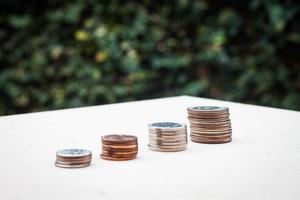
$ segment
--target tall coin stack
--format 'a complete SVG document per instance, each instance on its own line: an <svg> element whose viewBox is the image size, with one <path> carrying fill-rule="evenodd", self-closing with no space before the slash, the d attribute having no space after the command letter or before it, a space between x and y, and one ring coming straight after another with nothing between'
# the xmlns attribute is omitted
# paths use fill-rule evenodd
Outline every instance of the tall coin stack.
<svg viewBox="0 0 300 200"><path fill-rule="evenodd" d="M102 136L102 149L101 158L107 160L122 161L135 159L137 155L138 151L138 145L137 138L136 136L128 135L104 135L106 136Z"/></svg>
<svg viewBox="0 0 300 200"><path fill-rule="evenodd" d="M206 143L213 144L230 142L232 139L232 133L231 122L229 118L229 110L227 107L205 106L198 106L196 107L190 107L186 110L188 110L188 117L190 124L191 135L190 135L192 142L202 143Z"/></svg>
<svg viewBox="0 0 300 200"><path fill-rule="evenodd" d="M91 151L84 149L65 149L57 151L56 156L56 160L55 164L57 167L70 168L77 168L88 167L90 164L92 159L92 155Z"/></svg>
<svg viewBox="0 0 300 200"><path fill-rule="evenodd" d="M167 152L171 152L182 151L186 149L187 143L187 136L186 125L184 124L169 122L159 122L157 123L153 123L149 125L148 124L149 132L149 141L148 148L153 151Z"/></svg>

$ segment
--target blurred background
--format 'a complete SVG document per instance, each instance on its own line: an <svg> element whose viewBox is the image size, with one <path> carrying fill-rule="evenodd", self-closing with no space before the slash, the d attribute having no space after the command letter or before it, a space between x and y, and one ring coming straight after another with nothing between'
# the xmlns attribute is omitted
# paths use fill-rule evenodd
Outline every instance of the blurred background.
<svg viewBox="0 0 300 200"><path fill-rule="evenodd" d="M170 1L132 0L124 1L114 0L110 1L90 0L50 0L46 1L0 0L0 115L113 103L179 95L189 95L289 109L300 110L300 45L299 18L300 4L296 1L288 0L282 1L260 0L239 1L213 0L178 0Z"/></svg>

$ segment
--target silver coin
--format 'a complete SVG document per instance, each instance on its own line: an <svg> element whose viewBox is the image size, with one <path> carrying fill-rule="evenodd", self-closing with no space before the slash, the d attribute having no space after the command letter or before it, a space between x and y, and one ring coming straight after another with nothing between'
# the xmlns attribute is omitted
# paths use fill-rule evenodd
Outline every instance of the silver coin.
<svg viewBox="0 0 300 200"><path fill-rule="evenodd" d="M202 131L200 130L207 131L224 131L233 129L230 127L232 126L218 127L213 127L215 128L211 127L204 127L190 126L190 130L195 130Z"/></svg>
<svg viewBox="0 0 300 200"><path fill-rule="evenodd" d="M214 133L221 133L219 134L224 133L232 133L232 129L217 130L205 129L207 130L203 129L196 129L192 128L190 129L191 131L192 132L197 134L198 133L202 134L201 133L205 134L206 132L207 134Z"/></svg>
<svg viewBox="0 0 300 200"><path fill-rule="evenodd" d="M228 123L226 122L230 119L229 118L217 119L204 119L206 120L200 119L193 119L189 118L189 123L192 124L196 124L201 123L199 124L204 123Z"/></svg>
<svg viewBox="0 0 300 200"><path fill-rule="evenodd" d="M150 140L149 143L150 145L165 146L173 146L186 145L187 143L187 141L174 142L170 142L154 141Z"/></svg>
<svg viewBox="0 0 300 200"><path fill-rule="evenodd" d="M186 148L186 146L184 147L175 148L171 149L161 148L150 146L148 144L148 149L153 151L166 152L173 152L184 151Z"/></svg>
<svg viewBox="0 0 300 200"><path fill-rule="evenodd" d="M196 111L194 111L188 110L188 115L193 115L197 117L197 116L202 117L202 116L205 117L213 117L224 116L228 116L231 114L227 111L220 111L216 112L212 111L206 112L197 110L199 111L194 110Z"/></svg>
<svg viewBox="0 0 300 200"><path fill-rule="evenodd" d="M231 142L232 140L232 138L231 137L222 139L204 139L200 138L202 139L191 137L191 141L199 143L213 143L211 144L224 143Z"/></svg>
<svg viewBox="0 0 300 200"><path fill-rule="evenodd" d="M151 129L158 130L169 131L169 130L171 131L183 129L186 129L186 125L181 123L169 122L155 122L157 123L152 123L148 125L148 128Z"/></svg>
<svg viewBox="0 0 300 200"><path fill-rule="evenodd" d="M155 148L170 149L174 149L175 147L175 149L179 148L183 148L187 146L187 144L173 145L168 145L170 146L164 145L150 144L148 144L148 146L155 147Z"/></svg>
<svg viewBox="0 0 300 200"><path fill-rule="evenodd" d="M229 110L228 107L211 106L210 106L196 106L192 107L189 107L188 110L191 111L195 111L210 112L220 112L225 111L225 112Z"/></svg>
<svg viewBox="0 0 300 200"><path fill-rule="evenodd" d="M150 137L148 138L150 142L151 141L164 142L179 142L186 141L187 140L187 136L183 138L174 138L170 139L162 138L154 138Z"/></svg>
<svg viewBox="0 0 300 200"><path fill-rule="evenodd" d="M189 135L194 137L209 138L218 138L231 137L232 135L231 133L221 134L196 134L192 133Z"/></svg>
<svg viewBox="0 0 300 200"><path fill-rule="evenodd" d="M221 135L228 134L232 134L232 132L231 131L225 132L199 132L191 131L191 135L190 133L191 136L192 134L195 135Z"/></svg>
<svg viewBox="0 0 300 200"><path fill-rule="evenodd" d="M174 133L173 133L157 132L157 133L149 131L149 135L156 137L181 137L187 134L187 131Z"/></svg>
<svg viewBox="0 0 300 200"><path fill-rule="evenodd" d="M86 149L61 149L63 150L58 150L56 153L57 156L66 157L79 157L88 156L92 154L91 151L90 151Z"/></svg>
<svg viewBox="0 0 300 200"><path fill-rule="evenodd" d="M184 127L186 128L174 129L165 129L151 128L147 129L151 132L160 133L164 133L168 134L177 133L183 132L188 128Z"/></svg>
<svg viewBox="0 0 300 200"><path fill-rule="evenodd" d="M81 168L90 166L90 161L89 163L77 164L65 164L57 163L56 161L55 165L58 167L65 168Z"/></svg>
<svg viewBox="0 0 300 200"><path fill-rule="evenodd" d="M190 124L199 125L216 125L227 124L231 124L231 120L229 119L225 121L204 121L202 120L190 121Z"/></svg>
<svg viewBox="0 0 300 200"><path fill-rule="evenodd" d="M231 116L227 115L212 116L210 117L200 116L188 115L188 120L191 121L200 121L207 122L205 121L210 122L210 121L214 122L223 122L229 120L229 117Z"/></svg>
<svg viewBox="0 0 300 200"><path fill-rule="evenodd" d="M195 124L191 123L190 126L199 127L207 127L211 128L216 127L224 127L231 126L231 123L222 123L208 124Z"/></svg>
<svg viewBox="0 0 300 200"><path fill-rule="evenodd" d="M154 138L160 138L164 139L162 138L169 139L177 139L186 137L187 133L185 132L184 134L172 135L157 134L155 134L149 133L149 137Z"/></svg>

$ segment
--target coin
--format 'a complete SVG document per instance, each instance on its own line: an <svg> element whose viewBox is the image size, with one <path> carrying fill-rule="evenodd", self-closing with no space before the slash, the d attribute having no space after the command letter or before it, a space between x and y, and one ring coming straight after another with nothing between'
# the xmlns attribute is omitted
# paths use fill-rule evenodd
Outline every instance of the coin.
<svg viewBox="0 0 300 200"><path fill-rule="evenodd" d="M186 125L185 124L170 122L155 122L157 123L153 123L148 125L150 131L152 129L156 130L160 130L165 132L170 131L179 130L184 129L182 130L186 129Z"/></svg>
<svg viewBox="0 0 300 200"><path fill-rule="evenodd" d="M138 151L134 151L122 152L116 152L112 151L102 150L102 154L109 155L128 155L137 154Z"/></svg>
<svg viewBox="0 0 300 200"><path fill-rule="evenodd" d="M182 142L172 142L174 143L166 142L161 142L153 141L149 141L149 145L155 145L163 147L167 147L167 146L169 147L181 145L186 145L187 143L186 141Z"/></svg>
<svg viewBox="0 0 300 200"><path fill-rule="evenodd" d="M205 113L210 113L227 112L229 109L227 107L211 106L196 106L192 107L188 107L188 111L193 111L200 112L198 111Z"/></svg>
<svg viewBox="0 0 300 200"><path fill-rule="evenodd" d="M86 167L90 165L92 159L92 155L91 151L84 149L61 149L63 150L58 150L56 153L56 159L55 164L57 167L70 168L77 168Z"/></svg>
<svg viewBox="0 0 300 200"><path fill-rule="evenodd" d="M90 166L90 163L78 164L62 164L57 162L54 164L58 167L65 168L82 168Z"/></svg>
<svg viewBox="0 0 300 200"><path fill-rule="evenodd" d="M197 124L202 125L207 125L220 124L224 124L231 123L230 119L228 119L225 121L209 120L200 120L198 119L194 121L192 120L190 120L191 125L192 124L199 125Z"/></svg>
<svg viewBox="0 0 300 200"><path fill-rule="evenodd" d="M171 130L163 130L159 129L157 130L153 129L149 129L149 133L155 134L157 135L161 135L163 132L163 135L170 136L174 136L184 134L186 131L186 129L175 130L169 131Z"/></svg>
<svg viewBox="0 0 300 200"><path fill-rule="evenodd" d="M231 133L227 134L194 134L192 132L190 136L196 137L211 138L220 138L227 137L231 137Z"/></svg>
<svg viewBox="0 0 300 200"><path fill-rule="evenodd" d="M213 121L227 121L225 120L229 119L229 115L213 115L209 116L197 115L192 115L190 113L188 119L191 120L199 120L210 121L208 120Z"/></svg>
<svg viewBox="0 0 300 200"><path fill-rule="evenodd" d="M186 149L187 142L187 138L186 125L182 123L170 122L155 122L157 123L152 123L148 125L149 131L149 142L148 144L149 150L166 152L181 151L185 149Z"/></svg>
<svg viewBox="0 0 300 200"><path fill-rule="evenodd" d="M231 135L232 131L231 129L230 129L222 131L212 130L204 130L206 131L202 130L197 130L191 129L191 133L198 134L215 134L213 135L217 134L221 134L230 133Z"/></svg>
<svg viewBox="0 0 300 200"><path fill-rule="evenodd" d="M177 134L178 133L174 134L164 133L159 132L161 133L155 133L149 132L149 136L155 137L166 138L177 138L184 137L186 134L186 129L185 131Z"/></svg>
<svg viewBox="0 0 300 200"><path fill-rule="evenodd" d="M78 157L89 156L91 155L91 151L84 149L61 149L63 150L58 150L56 154L57 156L66 157Z"/></svg>
<svg viewBox="0 0 300 200"><path fill-rule="evenodd" d="M138 147L132 148L121 148L123 149L114 148L106 147L102 146L102 150L105 150L113 152L125 152L138 151Z"/></svg>
<svg viewBox="0 0 300 200"><path fill-rule="evenodd" d="M209 106L196 106L187 108L188 115L188 119L190 123L190 129L191 133L190 135L191 141L201 143L221 143L230 142L232 139L232 125L231 125L229 109L227 107Z"/></svg>
<svg viewBox="0 0 300 200"><path fill-rule="evenodd" d="M100 156L102 159L109 160L121 161L124 160L130 160L136 158L138 151L138 143L137 138L136 136L128 135L106 135L101 137L102 145L102 152Z"/></svg>
<svg viewBox="0 0 300 200"><path fill-rule="evenodd" d="M207 139L202 139L191 137L191 139L193 142L202 143L212 144L223 143L231 142L232 140L232 138L231 137L224 139L217 140Z"/></svg>
<svg viewBox="0 0 300 200"><path fill-rule="evenodd" d="M72 163L70 164L77 163L83 163L91 161L92 158L91 157L85 158L80 158L76 159L75 157L75 159L73 158L69 159L60 157L57 157L56 160L56 162L65 163Z"/></svg>
<svg viewBox="0 0 300 200"><path fill-rule="evenodd" d="M150 142L151 141L166 142L177 142L186 141L187 139L187 137L171 138L162 138L149 136L148 138Z"/></svg>
<svg viewBox="0 0 300 200"><path fill-rule="evenodd" d="M118 161L126 161L131 160L136 158L136 156L128 157L116 157L106 156L101 154L100 157L105 160Z"/></svg>
<svg viewBox="0 0 300 200"><path fill-rule="evenodd" d="M103 156L115 158L129 158L136 157L136 153L130 154L107 154L102 152L101 155Z"/></svg>
<svg viewBox="0 0 300 200"><path fill-rule="evenodd" d="M126 144L135 143L137 142L137 138L136 136L128 135L106 135L102 136L102 143L113 144Z"/></svg>
<svg viewBox="0 0 300 200"><path fill-rule="evenodd" d="M195 128L200 129L211 129L209 130L214 129L229 129L231 128L231 124L229 122L228 124L218 125L196 125L192 124L189 126Z"/></svg>
<svg viewBox="0 0 300 200"><path fill-rule="evenodd" d="M186 148L186 146L179 147L167 148L163 148L151 145L148 145L148 149L153 151L166 152L173 152L184 151Z"/></svg>
<svg viewBox="0 0 300 200"><path fill-rule="evenodd" d="M136 144L122 145L112 145L102 144L102 147L106 147L114 149L127 149L132 148L136 148L139 146Z"/></svg>

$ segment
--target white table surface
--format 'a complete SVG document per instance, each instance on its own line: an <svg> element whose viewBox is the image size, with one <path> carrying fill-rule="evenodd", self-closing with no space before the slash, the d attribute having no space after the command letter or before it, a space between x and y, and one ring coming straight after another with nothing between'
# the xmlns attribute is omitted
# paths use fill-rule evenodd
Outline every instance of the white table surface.
<svg viewBox="0 0 300 200"><path fill-rule="evenodd" d="M13 199L40 200L68 199L77 200L96 200L115 199L140 200L144 199L155 200L173 199L202 200L218 199L255 200L261 199L280 200L300 200L300 112L198 98L185 96L98 106L0 117L0 150L1 154L0 175L0 200L7 200ZM153 152L147 149L147 124L151 122L164 121L184 122L188 124L186 108L195 105L216 105L229 107L231 116L233 131L233 142L224 144L200 144L189 142L187 150L182 152L172 153ZM132 134L138 136L139 146L139 151L137 160L119 162L113 161L106 161L99 158L101 145L100 137L105 134ZM69 147L81 147L91 149L93 153L92 165L88 168L74 169L56 168L54 164L56 150Z"/></svg>

